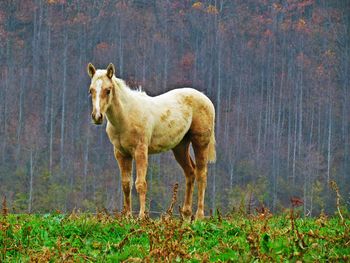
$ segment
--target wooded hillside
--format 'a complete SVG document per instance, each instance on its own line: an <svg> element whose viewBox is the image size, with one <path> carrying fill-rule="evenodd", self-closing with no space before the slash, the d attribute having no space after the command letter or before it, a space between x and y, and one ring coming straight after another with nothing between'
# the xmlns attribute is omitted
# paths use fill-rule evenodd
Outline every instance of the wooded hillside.
<svg viewBox="0 0 350 263"><path fill-rule="evenodd" d="M94 211L95 207L122 208L122 193L118 168L104 128L93 126L90 120L91 107L88 95L89 78L86 72L86 63L91 62L99 68L104 68L112 61L116 67L117 76L127 80L130 86L142 86L149 95L157 95L176 87L191 86L207 94L213 100L217 113L217 163L210 166L206 196L206 211L219 207L227 211L245 201L252 205L265 204L274 212L289 204L292 195L303 199L305 214L318 214L322 208L330 212L334 209L335 197L328 184L333 179L339 186L343 204L350 204L350 2L340 0L286 0L282 1L264 0L209 0L201 1L179 0L46 0L5 0L0 3L0 193L7 196L8 206L15 211L43 212L57 209L67 211L77 208ZM176 182L180 183L180 198L184 190L184 178L171 153L151 156L148 175L150 211L163 211L171 199L170 188Z"/></svg>

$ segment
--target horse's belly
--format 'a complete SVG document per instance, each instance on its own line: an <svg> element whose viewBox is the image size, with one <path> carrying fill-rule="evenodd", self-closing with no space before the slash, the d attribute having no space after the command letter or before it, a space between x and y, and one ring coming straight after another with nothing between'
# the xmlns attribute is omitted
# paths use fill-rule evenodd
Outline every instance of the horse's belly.
<svg viewBox="0 0 350 263"><path fill-rule="evenodd" d="M149 146L149 153L151 154L158 153L162 152L167 151L173 148L180 143L183 138L185 134L179 134L175 136L171 136L167 139L152 139L152 143Z"/></svg>
<svg viewBox="0 0 350 263"><path fill-rule="evenodd" d="M169 150L173 148L180 143L183 138L190 128L191 122L181 123L181 125L175 125L175 121L172 125L166 125L162 125L156 130L153 133L149 147L149 153L156 153L163 152Z"/></svg>

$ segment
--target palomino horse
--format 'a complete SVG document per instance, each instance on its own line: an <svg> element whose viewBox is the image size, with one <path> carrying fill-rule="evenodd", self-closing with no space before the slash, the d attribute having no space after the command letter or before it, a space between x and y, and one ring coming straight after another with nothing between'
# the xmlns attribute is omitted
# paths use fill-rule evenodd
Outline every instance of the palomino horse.
<svg viewBox="0 0 350 263"><path fill-rule="evenodd" d="M195 178L198 185L198 207L195 218L204 218L204 198L207 181L207 162L215 162L216 157L214 129L215 109L208 97L196 90L189 88L174 89L164 94L154 97L150 97L143 92L131 90L124 81L115 77L115 67L110 63L106 70L97 69L89 62L87 69L91 79L90 92L93 106L92 117L93 122L98 125L102 124L105 115L107 120L106 131L110 140L114 147L114 153L120 169L124 196L124 207L126 214L131 215L132 162L134 158L136 163L137 178L135 182L140 201L139 217L143 218L145 211L145 204L147 188L146 177L148 162L148 154L158 153L172 149L176 159L184 171L186 179L186 188L182 214L187 218L192 215L192 198ZM190 143L192 143L195 157L195 163L191 158L189 150Z"/></svg>

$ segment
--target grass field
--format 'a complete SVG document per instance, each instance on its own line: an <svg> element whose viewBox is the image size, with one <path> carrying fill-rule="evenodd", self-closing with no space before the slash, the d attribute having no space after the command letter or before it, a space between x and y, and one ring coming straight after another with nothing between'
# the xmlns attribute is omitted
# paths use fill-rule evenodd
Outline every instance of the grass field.
<svg viewBox="0 0 350 263"><path fill-rule="evenodd" d="M124 218L120 215L115 215L102 212L95 214L86 214L74 213L67 215L58 213L42 215L19 215L9 214L0 216L0 262L139 262L143 261L150 262L226 262L230 261L247 262L275 262L281 261L298 262L350 261L350 246L349 219L342 220L336 216L327 218L324 214L317 218L298 218L296 211L290 211L283 215L273 216L267 211L260 211L252 215L234 214L222 218L220 214L202 221L186 222L170 215L165 215L160 218L140 220Z"/></svg>

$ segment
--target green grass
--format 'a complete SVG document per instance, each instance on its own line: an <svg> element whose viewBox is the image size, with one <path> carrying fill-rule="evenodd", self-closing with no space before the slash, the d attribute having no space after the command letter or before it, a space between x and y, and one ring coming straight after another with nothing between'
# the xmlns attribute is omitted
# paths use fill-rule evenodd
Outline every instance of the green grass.
<svg viewBox="0 0 350 263"><path fill-rule="evenodd" d="M295 262L299 260L308 262L341 261L350 261L350 236L349 232L350 220L346 219L343 223L338 217L300 218L292 220L289 213L284 215L276 216L265 214L258 214L249 216L233 215L222 219L218 217L190 223L181 221L177 218L167 217L145 220L127 219L106 214L100 213L96 215L88 214L80 214L14 215L0 216L0 262L55 262L59 261L68 262L119 262L129 259L129 263L144 260L154 262L164 261L177 262L200 262L204 261L217 262L237 261L242 262Z"/></svg>

